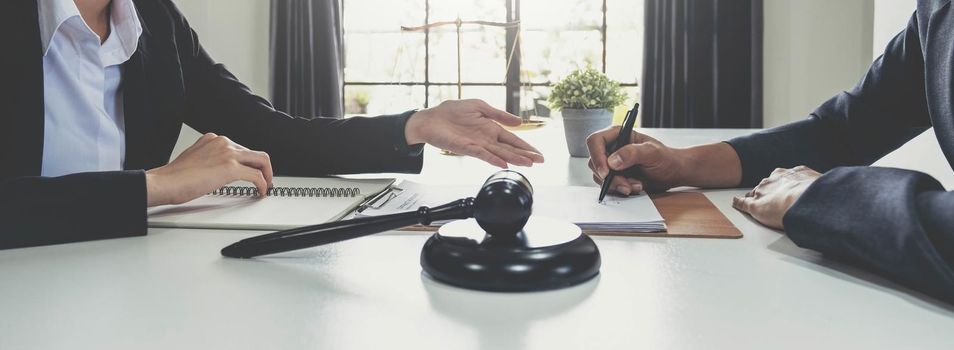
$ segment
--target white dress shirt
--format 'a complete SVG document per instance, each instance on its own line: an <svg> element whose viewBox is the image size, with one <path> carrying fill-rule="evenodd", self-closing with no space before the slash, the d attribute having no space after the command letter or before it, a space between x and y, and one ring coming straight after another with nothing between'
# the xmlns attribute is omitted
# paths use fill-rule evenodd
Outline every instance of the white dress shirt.
<svg viewBox="0 0 954 350"><path fill-rule="evenodd" d="M127 61L136 50L142 29L132 0L112 0L110 15L110 33L105 42L84 22L73 0L39 0L38 5L40 31L43 51L45 118L42 170L41 176L58 176L81 172L122 170L125 156L125 144L123 98L121 89L121 64Z"/></svg>

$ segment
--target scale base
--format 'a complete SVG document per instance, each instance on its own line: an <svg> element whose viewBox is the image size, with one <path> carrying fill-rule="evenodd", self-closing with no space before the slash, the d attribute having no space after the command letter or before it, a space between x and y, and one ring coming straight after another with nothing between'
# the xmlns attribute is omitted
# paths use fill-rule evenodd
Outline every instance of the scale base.
<svg viewBox="0 0 954 350"><path fill-rule="evenodd" d="M568 287L585 282L598 275L601 262L599 250L591 238L583 234L577 225L540 217L531 217L523 230L514 237L503 238L486 234L473 219L457 221L444 225L425 243L421 256L421 264L427 275L438 281L468 289L503 292L520 292L550 290Z"/></svg>

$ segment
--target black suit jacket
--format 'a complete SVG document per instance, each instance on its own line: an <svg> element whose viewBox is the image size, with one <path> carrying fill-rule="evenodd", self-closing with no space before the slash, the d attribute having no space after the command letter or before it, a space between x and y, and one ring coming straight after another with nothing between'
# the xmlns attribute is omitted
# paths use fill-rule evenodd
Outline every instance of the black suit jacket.
<svg viewBox="0 0 954 350"><path fill-rule="evenodd" d="M43 69L38 17L37 0L2 0L0 4L0 32L8 33L9 45L0 56L0 222L0 249L146 234L146 200L144 170L167 164L183 123L201 132L212 132L227 136L246 147L269 152L275 171L280 174L306 176L363 172L418 172L423 164L420 151L407 147L404 137L404 126L411 112L400 115L340 120L323 118L305 119L292 117L274 110L267 101L255 95L205 52L186 20L170 0L134 0L143 28L137 52L124 65L121 86L124 93L126 136L125 171L77 174L54 178L40 178L44 140L44 112Z"/></svg>
<svg viewBox="0 0 954 350"><path fill-rule="evenodd" d="M948 301L954 301L954 193L945 191L936 180L923 173L896 169L868 167L871 163L903 144L932 125L948 162L954 164L954 43L954 12L949 1L919 0L917 10L904 31L894 38L857 86L830 99L805 120L730 141L742 159L744 184L753 185L770 174L773 168L805 165L826 173L809 187L783 219L787 233L797 245L866 267L896 281Z"/></svg>

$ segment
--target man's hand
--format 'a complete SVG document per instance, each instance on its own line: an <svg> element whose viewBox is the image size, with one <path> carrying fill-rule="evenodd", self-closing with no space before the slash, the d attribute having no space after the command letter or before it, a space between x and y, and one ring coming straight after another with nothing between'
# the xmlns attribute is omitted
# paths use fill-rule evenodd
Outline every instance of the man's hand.
<svg viewBox="0 0 954 350"><path fill-rule="evenodd" d="M242 180L253 183L261 194L265 194L272 182L273 173L269 157L266 153L250 150L233 142L226 137L209 133L202 136L194 145L190 147L169 164L146 172L147 198L148 206L183 203L209 193L232 182Z"/></svg>
<svg viewBox="0 0 954 350"><path fill-rule="evenodd" d="M602 184L604 178L608 175L609 169L623 171L638 165L641 169L641 178L622 176L615 176L610 188L619 194L628 195L640 192L645 189L649 191L664 191L681 183L681 178L684 166L684 159L673 149L666 146L652 137L633 131L630 139L631 143L621 148L616 152L607 157L607 146L614 142L621 128L616 126L594 133L588 137L587 144L590 154L589 167L594 173L593 177L595 182Z"/></svg>
<svg viewBox="0 0 954 350"><path fill-rule="evenodd" d="M530 166L534 163L542 163L544 159L540 151L499 125L518 126L522 123L520 118L492 107L482 100L471 100L462 100L446 101L434 107L420 111L411 116L407 123L405 134L408 144L416 144L425 143L463 155L475 157L502 168L506 168L508 163L521 166Z"/></svg>
<svg viewBox="0 0 954 350"><path fill-rule="evenodd" d="M782 221L786 213L805 191L821 174L804 166L800 166L790 169L777 169L767 178L762 180L759 185L742 197L733 197L733 207L750 215L764 225L777 229L784 229Z"/></svg>
<svg viewBox="0 0 954 350"><path fill-rule="evenodd" d="M610 187L616 193L628 195L644 190L651 192L661 192L677 186L691 186L713 188L737 186L741 180L741 163L735 150L725 142L691 147L683 149L672 148L649 136L633 131L629 143L612 154L607 154L607 148L617 137L621 127L615 126L596 132L588 137L587 144L590 154L589 166L593 172L594 181L601 184L611 169L621 172L622 176L615 176ZM639 166L640 171L631 171L635 166Z"/></svg>

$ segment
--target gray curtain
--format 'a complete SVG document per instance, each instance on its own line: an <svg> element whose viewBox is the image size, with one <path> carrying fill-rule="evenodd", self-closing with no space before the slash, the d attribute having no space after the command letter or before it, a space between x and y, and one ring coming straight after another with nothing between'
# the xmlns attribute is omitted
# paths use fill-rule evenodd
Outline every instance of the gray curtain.
<svg viewBox="0 0 954 350"><path fill-rule="evenodd" d="M271 22L270 27L270 64L272 101L277 109L294 116L310 118L319 116L340 118L343 114L342 98L343 46L341 19L341 8L339 0L272 0L270 11Z"/></svg>
<svg viewBox="0 0 954 350"><path fill-rule="evenodd" d="M762 126L762 0L646 0L644 64L642 96L643 105L642 124L647 127L691 128L757 128Z"/></svg>

